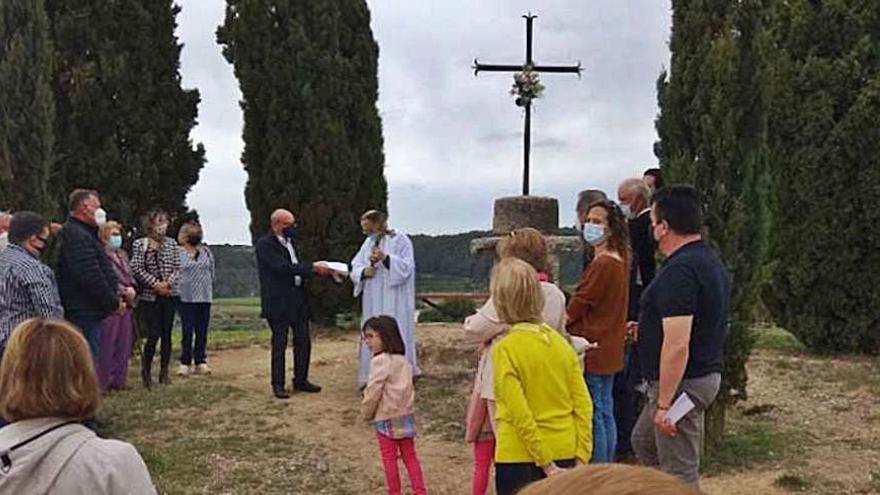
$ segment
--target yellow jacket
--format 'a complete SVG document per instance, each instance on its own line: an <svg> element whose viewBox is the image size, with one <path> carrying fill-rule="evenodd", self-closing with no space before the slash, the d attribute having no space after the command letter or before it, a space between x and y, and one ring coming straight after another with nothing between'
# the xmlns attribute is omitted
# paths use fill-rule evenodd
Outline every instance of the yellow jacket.
<svg viewBox="0 0 880 495"><path fill-rule="evenodd" d="M495 461L501 463L533 462L540 467L553 461L575 458L585 463L589 462L592 452L592 402L576 355L569 344L553 329L545 324L518 323L510 328L509 333L498 342L492 351L497 424Z"/></svg>

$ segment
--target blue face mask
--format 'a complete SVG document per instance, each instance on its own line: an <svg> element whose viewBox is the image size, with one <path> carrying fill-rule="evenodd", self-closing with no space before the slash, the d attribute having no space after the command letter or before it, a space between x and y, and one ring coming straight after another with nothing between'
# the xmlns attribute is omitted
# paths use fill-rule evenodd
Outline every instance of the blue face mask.
<svg viewBox="0 0 880 495"><path fill-rule="evenodd" d="M630 205L626 203L620 203L620 208L624 218L629 219L632 217L632 213Z"/></svg>
<svg viewBox="0 0 880 495"><path fill-rule="evenodd" d="M112 235L110 238L110 246L114 248L114 249L118 249L122 247L122 236L120 235Z"/></svg>
<svg viewBox="0 0 880 495"><path fill-rule="evenodd" d="M284 229L283 228L282 234L287 238L291 240L296 240L298 235L298 231L296 226L291 226Z"/></svg>
<svg viewBox="0 0 880 495"><path fill-rule="evenodd" d="M601 225L590 223L584 225L583 233L583 237L585 241L589 244L594 246L601 243L605 236L605 228Z"/></svg>

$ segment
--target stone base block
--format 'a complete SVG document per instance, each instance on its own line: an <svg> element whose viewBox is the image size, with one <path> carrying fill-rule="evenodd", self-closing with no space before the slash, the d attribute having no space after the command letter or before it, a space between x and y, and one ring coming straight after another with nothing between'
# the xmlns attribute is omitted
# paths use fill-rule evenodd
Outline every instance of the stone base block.
<svg viewBox="0 0 880 495"><path fill-rule="evenodd" d="M516 228L532 227L546 234L555 234L558 230L558 219L559 211L558 202L554 197L518 196L496 199L494 206L493 232L498 235L505 235Z"/></svg>

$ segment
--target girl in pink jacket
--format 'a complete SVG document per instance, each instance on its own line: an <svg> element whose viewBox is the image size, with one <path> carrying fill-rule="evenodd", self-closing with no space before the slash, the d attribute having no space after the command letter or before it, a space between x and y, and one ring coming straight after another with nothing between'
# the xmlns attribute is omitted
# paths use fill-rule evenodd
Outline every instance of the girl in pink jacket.
<svg viewBox="0 0 880 495"><path fill-rule="evenodd" d="M397 460L398 456L402 458L410 479L412 490L415 495L427 494L419 461L414 446L415 429L414 412L414 391L411 366L405 357L405 347L395 318L383 315L368 319L363 325L363 336L365 343L372 353L368 381L364 391L362 410L364 418L374 424L384 467L385 477L389 495L401 494L401 486Z"/></svg>

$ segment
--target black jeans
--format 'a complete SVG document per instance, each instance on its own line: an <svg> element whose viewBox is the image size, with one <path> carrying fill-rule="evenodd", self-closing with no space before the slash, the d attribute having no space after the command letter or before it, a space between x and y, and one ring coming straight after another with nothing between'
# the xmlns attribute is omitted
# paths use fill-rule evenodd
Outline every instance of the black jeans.
<svg viewBox="0 0 880 495"><path fill-rule="evenodd" d="M618 440L616 452L617 456L633 455L631 436L634 425L641 411L642 395L636 389L641 382L640 364L637 345L627 345L624 358L624 369L615 375L613 391L614 405L614 415L618 432Z"/></svg>
<svg viewBox="0 0 880 495"><path fill-rule="evenodd" d="M274 320L268 320L272 333L271 366L271 377L273 389L283 389L285 382L285 355L288 338L288 332L293 329L294 385L306 383L308 378L311 344L308 316L301 316L294 321Z"/></svg>
<svg viewBox="0 0 880 495"><path fill-rule="evenodd" d="M157 342L161 339L160 356L160 364L163 369L167 368L170 361L172 349L171 336L177 302L177 297L157 296L155 301L141 301L140 305L142 317L146 332L146 338L143 350L144 364L149 366L152 362L156 349Z"/></svg>
<svg viewBox="0 0 880 495"><path fill-rule="evenodd" d="M206 363L206 352L207 336L210 320L211 303L193 303L181 302L179 308L182 331L181 354L180 360L182 365L201 364ZM193 356L193 340L195 340L195 350Z"/></svg>
<svg viewBox="0 0 880 495"><path fill-rule="evenodd" d="M512 495L531 483L545 478L543 469L537 466L533 463L495 463L495 482L497 495ZM575 459L555 460L556 465L562 468L571 468L575 466Z"/></svg>

